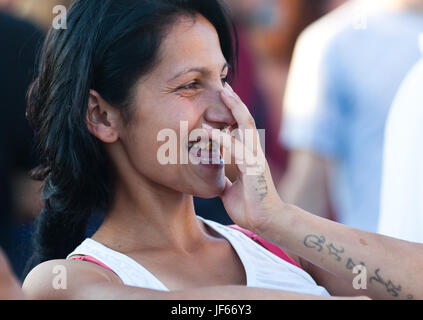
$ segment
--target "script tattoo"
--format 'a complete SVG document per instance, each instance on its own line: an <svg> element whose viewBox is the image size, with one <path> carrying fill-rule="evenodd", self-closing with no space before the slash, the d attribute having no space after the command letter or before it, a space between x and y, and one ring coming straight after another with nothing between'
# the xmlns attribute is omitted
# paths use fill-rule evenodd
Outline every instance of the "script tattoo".
<svg viewBox="0 0 423 320"><path fill-rule="evenodd" d="M326 242L326 238L323 236L319 236L311 234L305 237L304 241L304 245L309 248L316 248L318 252L322 252L323 249ZM331 256L335 256L335 257L338 262L342 261L342 259L341 254L345 252L344 248L336 248L333 243L330 243L325 246L328 250L328 255Z"/></svg>
<svg viewBox="0 0 423 320"><path fill-rule="evenodd" d="M350 257L347 261L346 266L347 270L353 270L357 265L357 263L356 265ZM364 266L366 265L362 262L361 262L358 264Z"/></svg>
<svg viewBox="0 0 423 320"><path fill-rule="evenodd" d="M335 256L335 257L338 262L342 261L342 259L340 255L338 255L344 253L344 248L338 249L337 249L332 243L326 246L327 247L329 251L329 255L331 256L331 255Z"/></svg>
<svg viewBox="0 0 423 320"><path fill-rule="evenodd" d="M321 252L323 249L323 244L324 244L326 240L324 236L309 235L305 237L304 241L304 245L309 248L317 248L318 252Z"/></svg>
<svg viewBox="0 0 423 320"><path fill-rule="evenodd" d="M257 185L255 189L257 191L261 201L263 201L266 197L268 193L268 187L266 179L265 174L264 168L261 166L259 166L259 169L260 175L257 176Z"/></svg>
<svg viewBox="0 0 423 320"><path fill-rule="evenodd" d="M399 291L401 291L401 286L396 286L391 282L393 281L389 280L386 282L380 275L380 269L377 269L375 272L375 276L374 276L370 278L370 282L375 281L385 286L387 290L387 292L391 293L393 297L398 297L399 295Z"/></svg>
<svg viewBox="0 0 423 320"><path fill-rule="evenodd" d="M308 234L304 239L304 245L308 248L317 250L319 252L323 252L327 253L322 249L326 248L328 251L328 256L334 256L337 262L342 262L342 255L345 254L345 249L342 247L337 248L332 242L328 244L325 237L312 234ZM369 279L370 283L375 282L383 285L386 289L388 293L395 297L399 297L402 289L401 285L396 285L390 280L384 280L380 274L380 269L377 269L374 273L374 275ZM358 264L354 262L352 258L348 258L344 267L348 270L354 270L356 266L361 265L366 268L365 262L361 262ZM409 294L405 297L410 300L414 298L412 294Z"/></svg>

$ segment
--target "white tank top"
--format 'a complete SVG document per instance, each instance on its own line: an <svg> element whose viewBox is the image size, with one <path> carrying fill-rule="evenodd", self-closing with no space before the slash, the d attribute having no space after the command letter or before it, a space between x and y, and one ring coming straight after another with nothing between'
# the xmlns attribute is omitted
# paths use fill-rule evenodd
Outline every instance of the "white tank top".
<svg viewBox="0 0 423 320"><path fill-rule="evenodd" d="M270 252L241 232L215 222L198 217L202 221L227 240L232 246L238 255L242 263L246 273L247 279L247 287L251 287L267 289L273 289L298 293L322 296L330 296L325 288L317 285L310 275L303 270L280 258ZM163 283L144 267L130 257L111 249L92 239L88 238L70 254L67 258L77 255L90 256L96 259L114 271L116 275L120 278L124 285L162 291L170 291Z"/></svg>

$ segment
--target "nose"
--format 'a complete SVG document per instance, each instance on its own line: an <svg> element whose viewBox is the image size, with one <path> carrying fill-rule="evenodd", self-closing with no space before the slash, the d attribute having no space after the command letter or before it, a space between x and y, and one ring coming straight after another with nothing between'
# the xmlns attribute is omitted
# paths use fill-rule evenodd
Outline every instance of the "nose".
<svg viewBox="0 0 423 320"><path fill-rule="evenodd" d="M230 126L236 126L236 121L231 112L229 108L225 105L220 96L220 92L216 92L210 99L208 102L208 106L205 112L204 116L204 120L209 124L216 128L222 129L226 128Z"/></svg>

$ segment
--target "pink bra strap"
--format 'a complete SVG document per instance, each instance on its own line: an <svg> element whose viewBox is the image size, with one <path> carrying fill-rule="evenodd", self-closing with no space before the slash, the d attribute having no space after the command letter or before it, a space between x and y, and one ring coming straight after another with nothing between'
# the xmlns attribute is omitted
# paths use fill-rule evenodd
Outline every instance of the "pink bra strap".
<svg viewBox="0 0 423 320"><path fill-rule="evenodd" d="M249 237L251 239L275 255L299 268L302 269L302 268L295 260L290 257L280 248L267 241L260 237L256 235L252 232L248 230L242 228L236 225L231 225L230 228L237 230L243 233Z"/></svg>
<svg viewBox="0 0 423 320"><path fill-rule="evenodd" d="M114 271L110 268L98 260L90 256L82 256L78 257L73 257L69 258L72 260L76 260L90 262L100 266L114 273Z"/></svg>

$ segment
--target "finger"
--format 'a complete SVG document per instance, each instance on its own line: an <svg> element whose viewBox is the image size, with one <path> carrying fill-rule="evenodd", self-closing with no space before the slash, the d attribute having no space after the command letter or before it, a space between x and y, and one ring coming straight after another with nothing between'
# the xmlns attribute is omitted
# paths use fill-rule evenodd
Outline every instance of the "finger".
<svg viewBox="0 0 423 320"><path fill-rule="evenodd" d="M245 157L249 155L248 150L246 150L244 145L238 140L233 136L228 133L217 130L212 130L212 139L217 140L224 149L225 153L229 153L230 157L234 159L236 164L243 164L245 161ZM246 155L244 152L246 151Z"/></svg>
<svg viewBox="0 0 423 320"><path fill-rule="evenodd" d="M226 82L227 83L225 83L228 88L228 90L229 88L231 92L238 98L239 98L238 94L236 93L230 85L230 84Z"/></svg>
<svg viewBox="0 0 423 320"><path fill-rule="evenodd" d="M231 111L237 123L239 128L247 129L246 128L256 129L255 121L247 107L241 100L233 91L227 83L221 93L222 100L225 104Z"/></svg>
<svg viewBox="0 0 423 320"><path fill-rule="evenodd" d="M261 144L261 140L258 131L253 129L243 130L242 130L238 128L231 131L228 130L230 129L224 129L223 132L229 134L242 144L243 144L244 148L245 148L251 152L251 154L256 155L263 155L264 158L264 153Z"/></svg>
<svg viewBox="0 0 423 320"><path fill-rule="evenodd" d="M254 153L246 147L243 143L236 139L231 135L225 132L221 132L220 130L213 129L208 126L203 126L204 128L209 134L212 140L218 142L224 149L227 152L235 159L235 163L239 169L242 173L246 173L247 169L252 166L255 167L264 167L265 162L265 158L263 154L259 151L257 156L254 156Z"/></svg>
<svg viewBox="0 0 423 320"><path fill-rule="evenodd" d="M226 198L231 189L232 185L232 184L228 178L226 177L225 176L226 181L225 182L225 187L221 194L220 193L219 197L224 204L225 204L226 200Z"/></svg>
<svg viewBox="0 0 423 320"><path fill-rule="evenodd" d="M230 178L225 177L225 186L224 190L221 195L221 196L219 197L224 198L228 190L232 187L232 182L228 179Z"/></svg>

